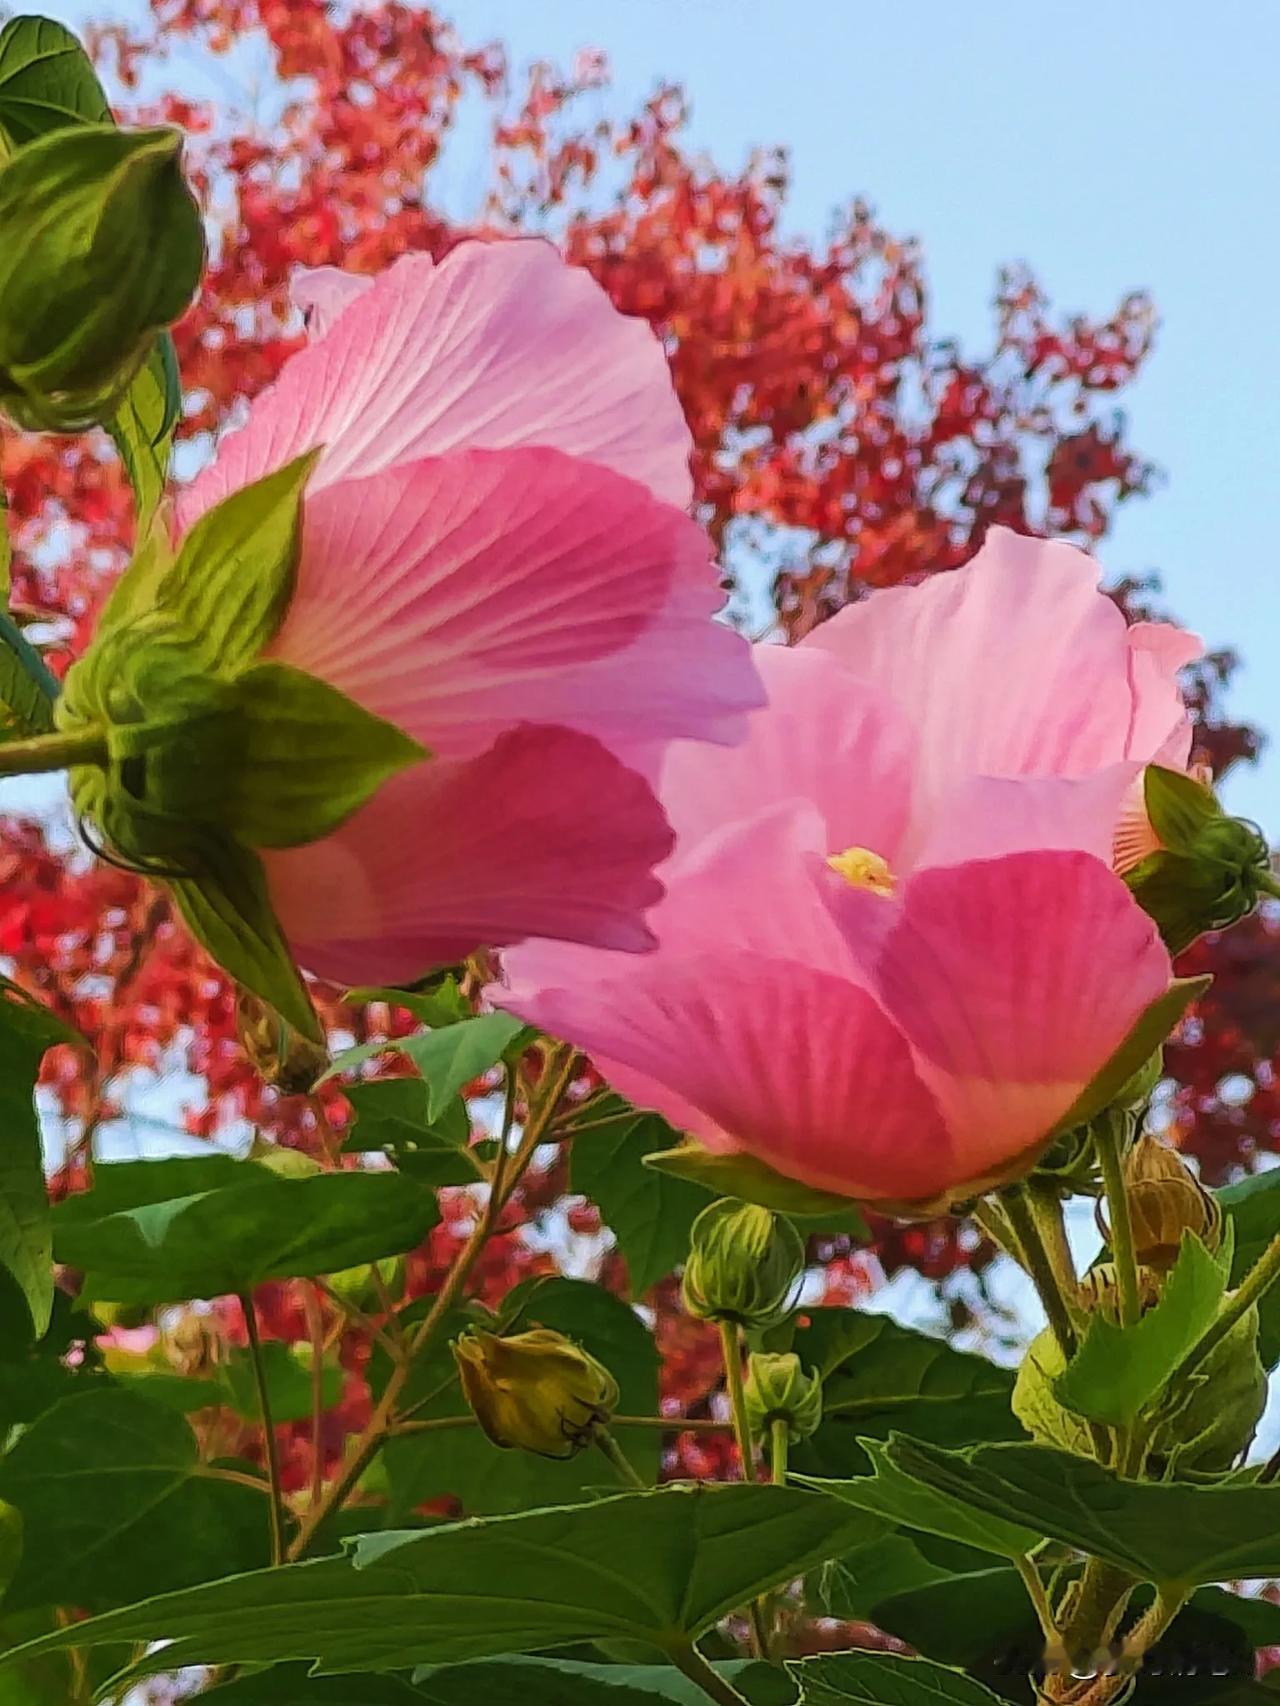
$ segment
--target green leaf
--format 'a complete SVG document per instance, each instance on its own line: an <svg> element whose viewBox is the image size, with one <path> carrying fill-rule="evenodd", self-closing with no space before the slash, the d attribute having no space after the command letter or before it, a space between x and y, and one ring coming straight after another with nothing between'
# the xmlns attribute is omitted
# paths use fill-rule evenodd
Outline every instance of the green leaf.
<svg viewBox="0 0 1280 1706"><path fill-rule="evenodd" d="M31 1335L42 1338L50 1323L54 1295L50 1226L38 1123L33 1097L35 1081L46 1049L56 1044L83 1044L83 1039L36 1002L0 992L0 1116L4 1138L0 1150L0 1265L13 1283L5 1289L17 1293L10 1304L24 1306Z"/></svg>
<svg viewBox="0 0 1280 1706"><path fill-rule="evenodd" d="M787 1669L800 1685L800 1706L942 1706L999 1706L998 1697L962 1673L924 1659L903 1658L883 1653L848 1652L788 1662Z"/></svg>
<svg viewBox="0 0 1280 1706"><path fill-rule="evenodd" d="M894 1434L887 1445L867 1439L862 1443L875 1471L871 1477L840 1481L803 1476L804 1483L900 1526L921 1530L1010 1560L1023 1556L1039 1543L1042 1533L1034 1526L1017 1522L1014 1508L993 1510L989 1503L979 1504L955 1492L950 1481L937 1474L928 1480L916 1472L916 1460L907 1452L916 1442ZM962 1461L961 1453L936 1453L949 1464ZM1000 1450L1018 1450L1022 1447L1004 1447ZM935 1449L918 1446L920 1452Z"/></svg>
<svg viewBox="0 0 1280 1706"><path fill-rule="evenodd" d="M1280 1486L1259 1486L1244 1482L1215 1485L1138 1483L1122 1480L1091 1460L1040 1445L991 1445L956 1453L896 1436L886 1449L896 1475L986 1523L1023 1524L1028 1532L1058 1540L1151 1582L1185 1585L1280 1575ZM862 1483L854 1482L827 1488L843 1497ZM981 1545L971 1532L954 1536ZM917 1520L914 1526L942 1529Z"/></svg>
<svg viewBox="0 0 1280 1706"><path fill-rule="evenodd" d="M0 738L51 733L53 729L53 707L58 695L58 684L38 651L33 647L7 612L0 610L0 703L10 727L1 734Z"/></svg>
<svg viewBox="0 0 1280 1706"><path fill-rule="evenodd" d="M1080 1416L1115 1426L1128 1426L1155 1395L1214 1320L1226 1288L1231 1259L1230 1236L1219 1256L1212 1255L1193 1233L1184 1232L1179 1256L1157 1304L1130 1327L1117 1326L1096 1311L1090 1318L1084 1339L1066 1370L1051 1383L1057 1400Z"/></svg>
<svg viewBox="0 0 1280 1706"><path fill-rule="evenodd" d="M428 1118L429 1088L420 1077L376 1081L351 1087L346 1094L356 1116L354 1130L343 1146L348 1151L380 1150L395 1155L398 1166L419 1182L436 1186L473 1183L486 1175L470 1145L470 1120L462 1098L453 1099L436 1122Z"/></svg>
<svg viewBox="0 0 1280 1706"><path fill-rule="evenodd" d="M823 1421L815 1436L793 1449L793 1467L810 1474L838 1477L862 1472L868 1465L859 1437L885 1438L894 1429L950 1446L993 1439L1025 1437L1010 1407L1014 1375L980 1357L956 1351L943 1341L899 1325L888 1317L840 1309L807 1309L790 1345L805 1367L817 1371L823 1380Z"/></svg>
<svg viewBox="0 0 1280 1706"><path fill-rule="evenodd" d="M315 1043L324 1042L320 1023L274 913L261 860L229 835L206 831L199 836L198 851L200 876L169 879L168 887L190 932L224 971L271 1006L302 1036Z"/></svg>
<svg viewBox="0 0 1280 1706"><path fill-rule="evenodd" d="M771 1209L795 1219L813 1223L811 1229L848 1231L860 1239L869 1236L857 1204L833 1194L811 1188L775 1172L764 1163L744 1153L717 1155L690 1141L667 1150L647 1155L643 1164L675 1177L695 1183L716 1196L731 1197Z"/></svg>
<svg viewBox="0 0 1280 1706"><path fill-rule="evenodd" d="M582 1641L636 1640L664 1649L700 1635L732 1610L769 1588L803 1573L847 1546L851 1527L838 1503L819 1495L773 1486L696 1484L615 1496L590 1504L361 1538L353 1555L263 1571L154 1599L80 1623L2 1657L0 1667L46 1652L128 1639L171 1643L142 1657L134 1674L152 1674L196 1663L313 1661L318 1673L363 1669L381 1670L552 1648Z"/></svg>
<svg viewBox="0 0 1280 1706"><path fill-rule="evenodd" d="M1126 1086L1164 1043L1181 1019L1188 1006L1202 995L1212 981L1211 974L1198 977L1175 979L1166 992L1149 1005L1139 1017L1126 1039L1081 1094L1055 1129L1055 1133L1067 1132L1088 1122L1117 1099Z"/></svg>
<svg viewBox="0 0 1280 1706"><path fill-rule="evenodd" d="M450 973L441 977L432 988L424 990L399 988L394 986L358 986L345 991L343 1000L358 1005L381 1003L409 1012L424 1025L438 1028L472 1018L471 1005L461 991L457 978Z"/></svg>
<svg viewBox="0 0 1280 1706"><path fill-rule="evenodd" d="M230 677L254 663L278 630L293 593L301 534L301 508L304 488L320 452L317 448L237 491L200 517L185 537L175 563L160 585L160 606L178 618L217 674Z"/></svg>
<svg viewBox="0 0 1280 1706"><path fill-rule="evenodd" d="M585 1103L565 1129L570 1138L571 1189L587 1196L599 1207L626 1260L632 1293L639 1296L672 1271L687 1256L692 1222L709 1200L704 1186L642 1165L647 1156L672 1146L678 1134L658 1115L637 1110L620 1097L607 1092Z"/></svg>
<svg viewBox="0 0 1280 1706"><path fill-rule="evenodd" d="M169 1408L132 1393L102 1390L64 1399L30 1425L0 1464L0 1495L21 1513L27 1540L6 1604L9 1611L52 1604L105 1608L165 1589L188 1585L259 1566L267 1555L267 1502L264 1493L221 1479L199 1460L196 1441L187 1423Z"/></svg>
<svg viewBox="0 0 1280 1706"><path fill-rule="evenodd" d="M193 789L216 787L221 798L220 818L237 838L248 846L277 849L302 845L328 836L360 808L387 779L427 756L424 747L395 725L377 716L321 680L276 659L252 665L234 681L234 714L243 727L245 761L231 766L219 778L191 777Z"/></svg>
<svg viewBox="0 0 1280 1706"><path fill-rule="evenodd" d="M1234 1290L1280 1230L1280 1167L1254 1175L1215 1194L1235 1232L1235 1241L1230 1283ZM1273 1369L1280 1360L1280 1287L1271 1287L1258 1304L1260 1322L1259 1352L1266 1369Z"/></svg>
<svg viewBox="0 0 1280 1706"><path fill-rule="evenodd" d="M172 335L166 330L159 335L147 359L134 380L125 399L107 425L130 481L135 497L135 533L138 540L144 537L166 488L174 431L181 408L181 387Z"/></svg>
<svg viewBox="0 0 1280 1706"><path fill-rule="evenodd" d="M389 1441L383 1453L389 1486L390 1521L405 1520L420 1504L448 1493L456 1497L467 1514L499 1514L545 1505L567 1505L616 1486L616 1475L599 1452L588 1450L562 1462L494 1446L478 1428L407 1436ZM501 1329L513 1333L539 1324L565 1333L608 1368L620 1385L619 1414L654 1415L658 1397L658 1356L652 1336L634 1310L600 1285L554 1276L521 1285L504 1301ZM421 1419L469 1414L448 1344L443 1343L415 1369L407 1398ZM647 1482L656 1479L661 1439L658 1429L618 1429L615 1438L637 1471Z"/></svg>
<svg viewBox="0 0 1280 1706"><path fill-rule="evenodd" d="M407 1056L417 1067L428 1088L427 1116L429 1123L438 1120L453 1097L468 1084L495 1066L516 1038L525 1030L524 1023L510 1014L495 1012L437 1029L416 1033L407 1037L377 1041L358 1046L338 1056L317 1081L317 1087L342 1072L349 1071L378 1054L394 1050Z"/></svg>
<svg viewBox="0 0 1280 1706"><path fill-rule="evenodd" d="M54 1211L56 1259L85 1272L84 1296L120 1303L157 1304L176 1300L248 1293L269 1279L314 1276L401 1253L419 1244L439 1216L432 1192L396 1173L335 1173L284 1179L261 1167L240 1163L235 1182L182 1196L121 1206L114 1183L108 1183L107 1201L95 1212L102 1185ZM99 1181L128 1166L134 1174L157 1163L116 1163L96 1169Z"/></svg>
<svg viewBox="0 0 1280 1706"><path fill-rule="evenodd" d="M80 123L111 123L111 113L103 89L79 40L59 23L41 17L21 16L11 19L0 33L0 128L15 148L53 130Z"/></svg>
<svg viewBox="0 0 1280 1706"><path fill-rule="evenodd" d="M305 1668L278 1667L217 1690L215 1706L495 1706L518 1700L522 1706L688 1706L706 1706L707 1695L673 1667L656 1665L616 1665L531 1657L510 1657L420 1669L413 1682L369 1673L354 1676L310 1677ZM796 1689L777 1668L761 1663L731 1661L715 1666L753 1706L792 1706Z"/></svg>

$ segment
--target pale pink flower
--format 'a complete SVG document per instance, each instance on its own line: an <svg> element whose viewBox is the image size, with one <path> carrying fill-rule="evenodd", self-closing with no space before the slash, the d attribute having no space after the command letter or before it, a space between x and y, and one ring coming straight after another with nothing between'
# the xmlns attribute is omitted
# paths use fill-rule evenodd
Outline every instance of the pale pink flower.
<svg viewBox="0 0 1280 1706"><path fill-rule="evenodd" d="M323 679L420 740L433 756L397 776L330 837L264 857L273 901L291 946L307 969L339 981L402 980L475 949L538 934L635 951L651 942L642 915L662 891L652 869L670 851L671 833L650 786L624 757L677 736L726 743L740 738L762 693L746 643L712 618L722 599L707 537L684 511L690 500L689 437L660 344L646 323L619 314L593 280L540 241L459 244L442 263L408 255L372 281L324 268L301 283L312 338L179 501L180 530L229 493L318 445L325 447L308 485L297 592L269 654Z"/></svg>
<svg viewBox="0 0 1280 1706"><path fill-rule="evenodd" d="M738 751L715 755L681 742L668 751L658 786L679 839L652 922L660 948L641 962L563 945L530 943L505 957L510 989L491 991L497 1002L584 1048L616 1089L721 1152L746 1151L805 1184L873 1202L928 1202L1023 1170L1172 979L1168 952L1110 864L1118 816L1146 760L1184 764L1191 735L1174 677L1193 642L1155 624L1128 631L1083 554L998 530L969 566L916 587L878 593L833 618L796 649L757 649L771 701Z"/></svg>

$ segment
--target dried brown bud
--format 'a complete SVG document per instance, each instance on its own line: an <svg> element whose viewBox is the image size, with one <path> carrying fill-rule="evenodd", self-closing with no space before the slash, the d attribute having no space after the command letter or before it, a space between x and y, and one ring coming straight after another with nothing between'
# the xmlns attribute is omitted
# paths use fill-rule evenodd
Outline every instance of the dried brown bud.
<svg viewBox="0 0 1280 1706"><path fill-rule="evenodd" d="M1178 1256L1184 1232L1191 1231L1213 1252L1220 1246L1222 1231L1222 1210L1215 1197L1207 1191L1177 1151L1149 1135L1140 1135L1125 1160L1124 1173L1137 1262L1162 1272L1171 1268Z"/></svg>

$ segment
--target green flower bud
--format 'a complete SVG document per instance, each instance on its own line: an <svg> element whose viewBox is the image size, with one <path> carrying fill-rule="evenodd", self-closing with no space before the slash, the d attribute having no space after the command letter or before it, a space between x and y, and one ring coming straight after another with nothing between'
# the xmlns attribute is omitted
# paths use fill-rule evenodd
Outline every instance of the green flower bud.
<svg viewBox="0 0 1280 1706"><path fill-rule="evenodd" d="M1180 953L1203 932L1226 928L1251 913L1262 894L1276 893L1267 842L1255 824L1228 816L1207 786L1193 777L1152 765L1145 772L1145 799L1148 817L1161 846L1124 875L1138 903L1154 919L1171 953Z"/></svg>
<svg viewBox="0 0 1280 1706"><path fill-rule="evenodd" d="M477 1328L466 1333L452 1345L465 1397L487 1437L499 1448L518 1448L549 1458L568 1459L590 1444L595 1430L609 1422L620 1398L616 1380L600 1362L563 1335L550 1329L536 1328L505 1338Z"/></svg>
<svg viewBox="0 0 1280 1706"><path fill-rule="evenodd" d="M690 1251L683 1275L682 1294L685 1309L696 1318L733 1322L747 1328L766 1328L784 1319L791 1311L805 1264L804 1243L790 1221L763 1207L724 1198L703 1209L692 1226Z"/></svg>
<svg viewBox="0 0 1280 1706"><path fill-rule="evenodd" d="M754 1433L767 1436L775 1420L787 1423L789 1442L796 1443L811 1436L820 1424L822 1416L822 1383L817 1374L805 1374L798 1356L793 1353L752 1353L749 1358L744 1391L747 1413Z"/></svg>
<svg viewBox="0 0 1280 1706"><path fill-rule="evenodd" d="M1145 1467L1150 1474L1212 1473L1227 1470L1251 1440L1266 1403L1267 1384L1257 1345L1259 1321L1256 1309L1249 1311L1192 1376L1187 1391L1172 1394L1155 1422ZM1047 1329L1032 1342L1016 1377L1011 1407L1021 1423L1036 1440L1086 1457L1093 1454L1087 1422L1057 1401L1052 1384L1066 1367L1053 1334ZM1084 1276L1080 1299L1088 1309L1103 1309L1114 1321L1118 1312L1115 1270L1105 1263ZM1160 1278L1147 1268L1140 1271L1143 1307L1148 1309L1159 1297Z"/></svg>
<svg viewBox="0 0 1280 1706"><path fill-rule="evenodd" d="M37 430L77 431L113 415L149 350L155 334L183 313L198 283L205 253L200 214L180 172L182 133L169 127L127 132L109 124L86 124L53 131L19 149L0 171L0 406L21 426Z"/></svg>

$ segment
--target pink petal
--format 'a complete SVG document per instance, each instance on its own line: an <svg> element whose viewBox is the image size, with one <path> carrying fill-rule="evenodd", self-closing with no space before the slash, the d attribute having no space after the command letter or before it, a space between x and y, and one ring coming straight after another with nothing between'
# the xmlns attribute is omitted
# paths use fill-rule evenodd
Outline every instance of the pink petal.
<svg viewBox="0 0 1280 1706"><path fill-rule="evenodd" d="M501 451L473 451L417 463L327 488L307 500L302 561L294 600L271 651L411 732L437 754L463 757L481 750L513 721L564 723L616 742L652 741L681 734L728 740L742 736L745 711L763 697L746 642L710 617L722 599L706 536L695 522L633 481L550 449Z"/></svg>
<svg viewBox="0 0 1280 1706"><path fill-rule="evenodd" d="M227 494L315 446L326 446L311 490L459 449L545 445L619 471L682 509L691 502L690 436L672 385L662 345L646 322L620 314L587 272L566 264L548 243L530 240L460 243L437 267L424 255L402 256L332 323L327 334L289 360L276 384L253 403L246 427L225 437L213 462L181 496L178 511L180 530Z"/></svg>
<svg viewBox="0 0 1280 1706"><path fill-rule="evenodd" d="M570 730L525 725L504 734L486 753L470 761L428 761L393 778L338 831L318 843L265 855L271 895L286 935L305 968L338 983L403 981L470 954L479 945L500 946L534 934L635 952L652 944L642 914L663 892L652 870L671 850L672 835L647 783L590 738Z"/></svg>
<svg viewBox="0 0 1280 1706"><path fill-rule="evenodd" d="M1078 850L1110 862L1117 825L1135 781L1140 785L1141 765L1125 762L1107 765L1089 777L968 777L957 781L938 803L934 817L923 827L919 841L904 848L903 865L915 868L956 864L1042 850Z"/></svg>
<svg viewBox="0 0 1280 1706"><path fill-rule="evenodd" d="M1098 565L1076 549L994 528L971 563L915 586L886 589L840 612L803 642L836 655L859 677L895 699L916 722L924 761L920 779L925 798L936 801L951 778L967 774L1080 776L1133 755L1134 690L1130 686L1130 644L1122 613L1097 589Z"/></svg>
<svg viewBox="0 0 1280 1706"><path fill-rule="evenodd" d="M722 952L647 956L628 977L586 987L545 989L534 996L498 996L502 1003L552 1033L580 1044L620 1092L658 1111L715 1150L746 1150L786 1175L821 1189L872 1200L931 1196L956 1174L954 1156L936 1104L917 1073L901 1033L866 992L822 969L730 949Z"/></svg>
<svg viewBox="0 0 1280 1706"><path fill-rule="evenodd" d="M323 266L312 269L300 269L291 281L290 294L295 304L305 315L308 338L312 343L326 335L346 307L366 293L374 284L373 276L350 273L333 266Z"/></svg>
<svg viewBox="0 0 1280 1706"><path fill-rule="evenodd" d="M660 773L660 794L683 846L693 843L722 824L754 815L762 808L787 800L804 800L815 806L825 824L825 853L837 853L852 845L864 846L894 863L910 814L915 744L911 728L892 702L858 680L838 662L816 650L757 645L753 653L770 702L749 720L746 739L732 752L709 752L701 745L681 742L670 747Z"/></svg>
<svg viewBox="0 0 1280 1706"><path fill-rule="evenodd" d="M975 1179L1041 1141L1120 1045L1144 1009L1167 989L1171 976L1170 960L1152 923L1104 863L1081 852L1041 852L922 872L905 886L897 924L886 936L880 928L881 916L866 904L867 940L875 957L873 985L888 1014L909 1038L920 1074L937 1098L955 1140L960 1180ZM856 907L844 914L854 952L859 949Z"/></svg>
<svg viewBox="0 0 1280 1706"><path fill-rule="evenodd" d="M1143 762L1156 761L1170 768L1185 769L1190 754L1192 737L1191 721L1177 681L1178 672L1204 655L1203 642L1196 636L1167 623L1139 622L1128 628L1133 715L1126 745L1126 755Z"/></svg>

